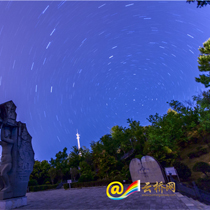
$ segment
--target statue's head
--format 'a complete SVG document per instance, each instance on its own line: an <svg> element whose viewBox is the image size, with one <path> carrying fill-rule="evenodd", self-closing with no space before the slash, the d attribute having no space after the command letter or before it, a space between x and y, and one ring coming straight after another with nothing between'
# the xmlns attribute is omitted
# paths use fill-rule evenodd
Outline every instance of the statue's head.
<svg viewBox="0 0 210 210"><path fill-rule="evenodd" d="M24 127L21 134L22 139L27 140L28 138L28 133L26 128Z"/></svg>
<svg viewBox="0 0 210 210"><path fill-rule="evenodd" d="M11 138L11 132L9 128L7 126L4 130L4 134L6 138Z"/></svg>
<svg viewBox="0 0 210 210"><path fill-rule="evenodd" d="M15 113L16 108L14 104L12 103L7 103L5 109L6 107L8 118L13 119L15 120L16 118L16 111Z"/></svg>

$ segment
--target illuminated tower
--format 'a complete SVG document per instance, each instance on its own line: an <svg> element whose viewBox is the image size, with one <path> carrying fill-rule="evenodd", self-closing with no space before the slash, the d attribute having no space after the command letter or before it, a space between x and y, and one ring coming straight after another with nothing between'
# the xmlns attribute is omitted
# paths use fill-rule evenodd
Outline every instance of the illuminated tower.
<svg viewBox="0 0 210 210"><path fill-rule="evenodd" d="M80 148L80 143L79 138L80 140L80 135L78 133L78 129L77 131L77 135L76 133L78 145L78 151ZM79 155L81 155L81 152L79 152Z"/></svg>

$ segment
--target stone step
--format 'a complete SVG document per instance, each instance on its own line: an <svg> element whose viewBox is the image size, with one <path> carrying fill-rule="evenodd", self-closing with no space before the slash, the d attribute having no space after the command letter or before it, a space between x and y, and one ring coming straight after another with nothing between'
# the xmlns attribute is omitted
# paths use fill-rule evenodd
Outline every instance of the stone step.
<svg viewBox="0 0 210 210"><path fill-rule="evenodd" d="M195 200L192 198L185 196L180 193L177 193L177 197L184 202L186 206L190 209L194 209L205 210L210 210L210 205L206 205L206 204L199 202L201 201Z"/></svg>

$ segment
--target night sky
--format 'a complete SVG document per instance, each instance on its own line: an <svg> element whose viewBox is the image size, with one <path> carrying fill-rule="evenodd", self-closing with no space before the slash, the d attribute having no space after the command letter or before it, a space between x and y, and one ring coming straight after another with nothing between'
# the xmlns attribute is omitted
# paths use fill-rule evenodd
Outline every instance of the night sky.
<svg viewBox="0 0 210 210"><path fill-rule="evenodd" d="M32 137L32 143L35 154L35 159L47 161L66 146L68 154L72 146L77 145L76 134L78 128L81 146L90 147L91 141L97 141L104 135L110 133L111 128L116 125L127 126L127 118L139 121L143 126L151 124L145 119L158 112L161 116L166 113L169 107L166 102L174 99L183 102L190 99L204 89L204 86L194 81L199 74L197 59L199 52L198 48L210 37L210 5L203 8L196 8L196 3L189 4L184 1L180 2L141 2L108 2L97 1L91 2L74 2L70 1L62 2L13 2L0 2L0 104L12 100L17 107L17 120L26 123L28 131Z"/></svg>

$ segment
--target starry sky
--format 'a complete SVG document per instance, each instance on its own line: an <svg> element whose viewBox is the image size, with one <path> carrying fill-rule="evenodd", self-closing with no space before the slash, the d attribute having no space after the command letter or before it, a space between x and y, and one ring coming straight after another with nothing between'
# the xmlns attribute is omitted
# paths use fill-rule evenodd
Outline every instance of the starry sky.
<svg viewBox="0 0 210 210"><path fill-rule="evenodd" d="M151 124L145 119L158 112L161 116L166 113L169 107L166 102L174 99L183 102L190 99L204 89L203 85L195 82L195 78L199 75L197 59L199 52L198 48L210 37L209 21L210 17L210 5L203 8L196 8L196 3L189 4L184 1L170 2L164 1L146 2L142 1L126 2L95 1L91 2L62 1L54 2L47 1L39 2L0 2L0 104L12 100L17 107L17 120L26 123L28 131L32 137L32 142L36 160L48 160L65 147L69 154L72 146L77 145L76 134L78 128L81 146L90 147L91 141L97 141L104 135L110 133L111 128L116 125L127 127L127 119L131 118L140 122L142 126Z"/></svg>

